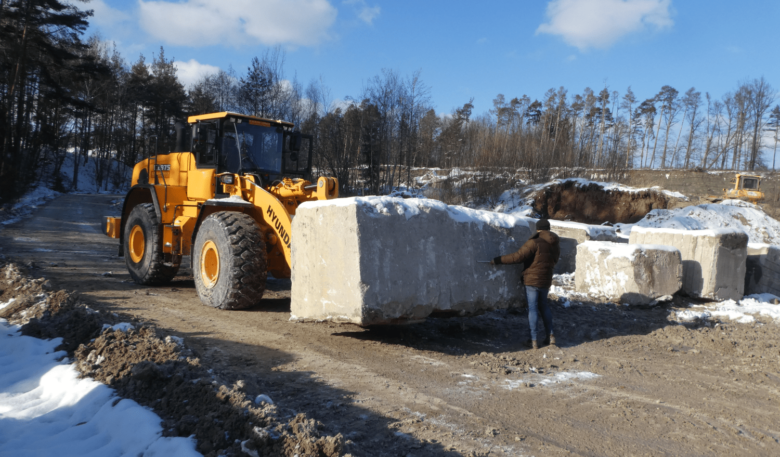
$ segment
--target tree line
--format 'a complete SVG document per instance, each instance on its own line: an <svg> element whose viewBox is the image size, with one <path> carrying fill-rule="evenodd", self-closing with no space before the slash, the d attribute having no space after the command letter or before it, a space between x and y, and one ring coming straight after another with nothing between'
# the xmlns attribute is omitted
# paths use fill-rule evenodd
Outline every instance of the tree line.
<svg viewBox="0 0 780 457"><path fill-rule="evenodd" d="M550 89L541 97L497 95L489 112L475 115L473 99L447 113L436 112L420 71L405 76L388 69L367 80L356 96L334 106L328 89L320 80L305 84L284 77L285 52L276 47L251 60L244 71L220 70L185 88L177 77L175 65L162 48L148 62L144 56L129 64L112 45L97 37L83 38L91 13L59 0L0 0L0 146L0 200L12 199L37 182L73 189L78 187L78 167L94 159L99 187L126 179L118 164L132 165L148 154L172 149L174 121L188 115L219 111L230 111L292 121L301 132L313 135L317 171L338 177L345 193L384 193L411 180L413 167L465 168L487 171L524 169L541 180L554 168L584 169L599 168L617 172L631 168L774 169L774 155L780 130L780 106L775 104L775 91L763 77L739 82L734 90L718 98L691 88L683 92L667 85L643 100L628 87L623 94L608 87L571 94L564 88ZM74 152L73 182L58 182L68 150ZM765 162L765 149L771 159Z"/></svg>

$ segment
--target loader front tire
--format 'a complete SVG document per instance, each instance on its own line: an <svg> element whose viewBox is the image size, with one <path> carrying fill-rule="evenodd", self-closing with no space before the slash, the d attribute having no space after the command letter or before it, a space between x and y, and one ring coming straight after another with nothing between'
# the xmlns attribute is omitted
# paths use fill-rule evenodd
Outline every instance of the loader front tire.
<svg viewBox="0 0 780 457"><path fill-rule="evenodd" d="M254 219L246 214L230 211L213 213L205 219L199 228L193 248L193 274L197 291L202 302L206 305L221 309L243 309L259 303L264 293L267 275L266 249L260 229Z"/></svg>
<svg viewBox="0 0 780 457"><path fill-rule="evenodd" d="M156 221L156 213L152 203L143 203L134 207L128 216L124 231L124 249L126 264L133 280L137 283L143 285L161 285L170 282L175 276L179 268L180 264L166 264L163 257L162 246L162 228Z"/></svg>

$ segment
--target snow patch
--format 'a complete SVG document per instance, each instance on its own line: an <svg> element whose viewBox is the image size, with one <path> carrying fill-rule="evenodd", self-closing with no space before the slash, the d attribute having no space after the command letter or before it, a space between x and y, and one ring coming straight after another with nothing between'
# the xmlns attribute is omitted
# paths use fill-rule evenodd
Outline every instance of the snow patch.
<svg viewBox="0 0 780 457"><path fill-rule="evenodd" d="M115 325L103 324L102 330L111 329L115 331L119 331L126 332L135 328L134 327L133 325L129 323L120 323Z"/></svg>
<svg viewBox="0 0 780 457"><path fill-rule="evenodd" d="M761 294L748 295L739 301L729 300L713 304L703 305L692 305L690 309L677 311L675 315L676 320L682 322L692 322L717 318L726 318L738 323L751 323L755 321L755 315L766 316L780 323L780 298L772 294L765 293Z"/></svg>
<svg viewBox="0 0 780 457"><path fill-rule="evenodd" d="M9 301L5 302L0 302L0 309L3 309L10 305L16 300L15 298L11 298Z"/></svg>
<svg viewBox="0 0 780 457"><path fill-rule="evenodd" d="M529 379L505 379L503 387L508 390L513 390L528 384L529 386L539 386L548 387L557 384L581 380L583 381L590 380L600 377L596 374L591 372L558 372L551 376L536 375L528 378Z"/></svg>
<svg viewBox="0 0 780 457"><path fill-rule="evenodd" d="M302 204L300 208L314 208L330 206L345 206L356 205L363 211L377 217L394 214L403 215L407 220L418 215L422 212L429 212L435 210L446 212L456 222L472 223L482 226L486 224L506 228L511 228L519 225L523 225L530 228L526 217L472 209L460 206L448 205L436 200L412 198L406 199L383 196L372 196L370 197L354 197L320 201L306 202Z"/></svg>
<svg viewBox="0 0 780 457"><path fill-rule="evenodd" d="M198 456L195 439L162 437L161 418L134 401L117 397L114 390L105 385L88 378L81 378L73 366L57 362L66 352L54 350L61 342L60 338L45 341L21 335L18 327L8 325L6 320L0 319L0 396L0 441L4 450L12 451L13 456L57 455L62 456L161 456L165 455Z"/></svg>

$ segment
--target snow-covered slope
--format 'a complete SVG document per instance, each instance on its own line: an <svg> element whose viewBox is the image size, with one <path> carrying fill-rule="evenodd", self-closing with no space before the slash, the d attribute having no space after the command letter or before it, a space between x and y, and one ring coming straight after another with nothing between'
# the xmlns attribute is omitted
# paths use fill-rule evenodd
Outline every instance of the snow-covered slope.
<svg viewBox="0 0 780 457"><path fill-rule="evenodd" d="M114 389L88 378L80 378L78 372L64 359L66 352L54 350L61 342L60 338L47 341L21 335L18 327L8 325L4 319L0 319L0 416L0 456L12 456L16 457L54 455L63 457L108 456L199 456L194 439L162 437L161 419L155 413L133 401L115 396Z"/></svg>
<svg viewBox="0 0 780 457"><path fill-rule="evenodd" d="M780 222L768 215L756 205L738 200L726 200L719 204L706 204L670 210L654 210L649 213L641 220L634 225L624 224L617 224L622 234L627 236L633 226L690 230L701 230L725 228L735 228L745 231L749 236L751 243L760 243L780 245Z"/></svg>

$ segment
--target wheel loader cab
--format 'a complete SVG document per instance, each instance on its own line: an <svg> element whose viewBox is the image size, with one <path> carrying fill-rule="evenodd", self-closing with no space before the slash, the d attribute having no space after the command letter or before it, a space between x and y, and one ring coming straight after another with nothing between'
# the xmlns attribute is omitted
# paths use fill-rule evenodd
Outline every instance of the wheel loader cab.
<svg viewBox="0 0 780 457"><path fill-rule="evenodd" d="M222 119L199 119L208 116L197 116L189 118L192 125L192 150L198 168L213 168L219 173L248 174L259 178L266 186L284 176L294 175L294 177L308 179L311 173L312 144L311 137L292 131L292 124L226 114Z"/></svg>

